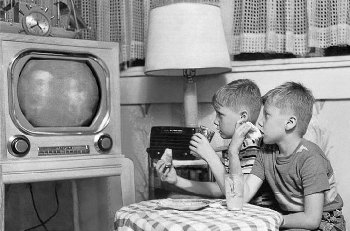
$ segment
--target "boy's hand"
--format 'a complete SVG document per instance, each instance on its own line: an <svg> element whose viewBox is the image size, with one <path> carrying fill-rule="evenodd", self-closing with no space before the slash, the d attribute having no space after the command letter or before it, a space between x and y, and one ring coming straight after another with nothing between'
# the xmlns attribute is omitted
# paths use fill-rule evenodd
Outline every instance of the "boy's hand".
<svg viewBox="0 0 350 231"><path fill-rule="evenodd" d="M211 146L207 138L203 135L199 133L195 133L191 138L190 145L189 147L192 155L202 158L205 160L206 160L212 157L213 153L215 156L215 152Z"/></svg>
<svg viewBox="0 0 350 231"><path fill-rule="evenodd" d="M229 148L230 149L233 151L239 151L245 138L248 133L252 128L252 127L251 123L249 123L243 122L243 119L239 120L238 120L235 127L235 131L232 137L232 139L230 143Z"/></svg>
<svg viewBox="0 0 350 231"><path fill-rule="evenodd" d="M172 164L170 167L167 166L164 160L159 160L156 164L155 169L156 167L157 174L159 178L163 181L167 182L171 184L176 184L177 180L177 176L175 168L174 168Z"/></svg>

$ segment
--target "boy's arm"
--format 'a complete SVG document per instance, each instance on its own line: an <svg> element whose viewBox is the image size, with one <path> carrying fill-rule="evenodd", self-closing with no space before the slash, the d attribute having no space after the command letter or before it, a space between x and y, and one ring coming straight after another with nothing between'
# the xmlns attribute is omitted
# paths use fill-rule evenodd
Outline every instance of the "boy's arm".
<svg viewBox="0 0 350 231"><path fill-rule="evenodd" d="M319 193L311 194L304 197L304 211L286 215L283 216L284 220L281 226L281 228L299 228L311 230L314 230L318 228L320 224L323 210L324 200L324 194L325 193L321 192Z"/></svg>
<svg viewBox="0 0 350 231"><path fill-rule="evenodd" d="M207 162L216 181L216 185L221 188L222 195L225 195L224 176L226 172L225 168L219 157L211 146L209 142L206 137L199 133L196 133L191 139L189 149L190 147L191 153L193 152L197 154Z"/></svg>
<svg viewBox="0 0 350 231"><path fill-rule="evenodd" d="M230 174L243 174L242 171L241 164L239 158L239 152L243 142L247 134L251 130L251 126L249 123L245 123L239 120L236 125L235 131L228 149L229 163ZM253 197L261 186L263 182L260 178L250 173L247 177L244 177L245 182L244 183L244 202L249 202Z"/></svg>
<svg viewBox="0 0 350 231"><path fill-rule="evenodd" d="M225 175L226 172L224 164L221 161L219 157L215 152L213 149L213 155L212 153L211 158L207 158L206 160L214 177L216 181L215 183L219 188L221 190L221 194L225 196L224 174Z"/></svg>
<svg viewBox="0 0 350 231"><path fill-rule="evenodd" d="M200 195L216 198L222 197L224 195L216 182L204 182L189 180L178 176L177 181L174 185L189 192L194 193Z"/></svg>
<svg viewBox="0 0 350 231"><path fill-rule="evenodd" d="M305 195L303 199L304 205L304 211L284 216L285 220L283 226L283 227L294 228L313 229L317 229L320 224L321 219L324 205L324 199L325 197L324 192L330 188L329 181L327 174L327 171L324 164L324 160L322 156L317 154L318 155L307 155L306 159L302 159L302 167L300 168L300 172L301 186Z"/></svg>
<svg viewBox="0 0 350 231"><path fill-rule="evenodd" d="M159 160L155 166L157 173L161 180L167 182L187 191L193 193L210 197L220 197L224 195L221 191L220 188L216 182L203 182L190 180L177 176L176 172L174 167L172 165L170 168L166 168L165 163L163 160Z"/></svg>
<svg viewBox="0 0 350 231"><path fill-rule="evenodd" d="M260 178L252 174L244 174L249 176L244 176L244 202L249 202L253 197L256 193L262 184L263 182ZM240 150L236 149L236 151L232 146L228 151L229 157L229 161L230 173L233 174L242 174L242 171L238 154Z"/></svg>

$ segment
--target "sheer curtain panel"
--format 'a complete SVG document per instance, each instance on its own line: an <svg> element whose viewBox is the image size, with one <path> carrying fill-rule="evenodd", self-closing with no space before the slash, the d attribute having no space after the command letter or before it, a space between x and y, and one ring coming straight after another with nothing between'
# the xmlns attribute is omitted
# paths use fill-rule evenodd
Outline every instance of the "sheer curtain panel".
<svg viewBox="0 0 350 231"><path fill-rule="evenodd" d="M231 56L242 53L289 53L299 56L304 56L313 48L326 48L332 46L341 46L350 45L350 4L348 0L242 0L74 0L85 22L91 28L83 33L83 38L96 40L115 41L120 43L121 54L120 61L124 63L129 63L135 60L143 60L145 56L145 49L149 12L152 8L180 2L192 2L219 5L221 9L226 38Z"/></svg>
<svg viewBox="0 0 350 231"><path fill-rule="evenodd" d="M326 48L332 46L350 45L350 4L348 0L268 0L264 1L258 0L233 0L233 10L232 14L233 18L232 39L232 54L247 53L254 53L258 52L265 53L273 52L278 53L291 53L297 55L304 55L308 53L311 47L320 48Z"/></svg>

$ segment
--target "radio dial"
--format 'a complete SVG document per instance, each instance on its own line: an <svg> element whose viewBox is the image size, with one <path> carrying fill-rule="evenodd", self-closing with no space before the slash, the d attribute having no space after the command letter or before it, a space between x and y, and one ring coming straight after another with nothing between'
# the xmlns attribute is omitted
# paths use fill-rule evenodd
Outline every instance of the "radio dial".
<svg viewBox="0 0 350 231"><path fill-rule="evenodd" d="M112 146L113 146L113 142L112 138L108 135L105 134L100 136L97 142L97 147L100 151L105 152L111 150Z"/></svg>
<svg viewBox="0 0 350 231"><path fill-rule="evenodd" d="M30 148L30 144L28 139L24 137L20 136L16 137L12 140L11 145L12 152L17 156L21 157L26 155L29 152Z"/></svg>

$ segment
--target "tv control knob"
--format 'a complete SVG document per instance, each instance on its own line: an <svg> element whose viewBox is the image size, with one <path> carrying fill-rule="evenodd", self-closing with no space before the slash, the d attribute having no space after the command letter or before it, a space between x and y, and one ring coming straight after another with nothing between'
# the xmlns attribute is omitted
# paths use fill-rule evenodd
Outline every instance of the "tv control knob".
<svg viewBox="0 0 350 231"><path fill-rule="evenodd" d="M113 145L113 141L111 137L109 135L105 134L103 135L101 135L98 139L97 143L97 147L100 151L105 152L111 150L111 149Z"/></svg>
<svg viewBox="0 0 350 231"><path fill-rule="evenodd" d="M11 141L11 149L14 155L20 157L24 156L28 153L30 149L30 145L29 141L26 137L20 136L16 137Z"/></svg>

